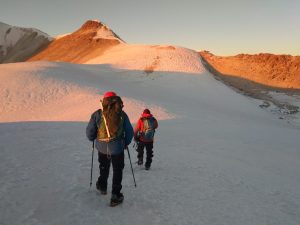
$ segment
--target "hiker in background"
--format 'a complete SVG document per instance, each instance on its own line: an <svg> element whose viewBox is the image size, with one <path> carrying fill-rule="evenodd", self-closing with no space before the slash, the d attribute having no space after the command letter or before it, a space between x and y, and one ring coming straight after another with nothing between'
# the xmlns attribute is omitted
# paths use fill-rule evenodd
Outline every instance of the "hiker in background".
<svg viewBox="0 0 300 225"><path fill-rule="evenodd" d="M121 192L122 186L122 181L124 165L124 149L131 143L133 136L133 128L127 115L123 110L123 103L120 97L114 92L106 92L103 97L102 104L102 110L100 109L93 113L86 129L86 135L90 141L95 141L95 145L98 152L98 156L100 175L96 183L96 187L103 195L107 194L107 182L109 175L110 165L112 162L113 172L111 198L111 206L115 206L123 202L124 197Z"/></svg>
<svg viewBox="0 0 300 225"><path fill-rule="evenodd" d="M158 121L154 118L149 109L145 109L142 114L136 125L134 132L134 138L137 144L137 148L138 156L137 154L138 161L138 165L143 165L143 162L144 148L146 148L146 156L145 169L149 171L152 162L153 152L153 145L155 130L158 126Z"/></svg>

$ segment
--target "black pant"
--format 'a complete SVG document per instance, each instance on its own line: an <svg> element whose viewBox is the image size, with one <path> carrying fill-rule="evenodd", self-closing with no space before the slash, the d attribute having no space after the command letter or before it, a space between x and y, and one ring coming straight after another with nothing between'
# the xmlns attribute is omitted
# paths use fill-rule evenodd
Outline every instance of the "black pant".
<svg viewBox="0 0 300 225"><path fill-rule="evenodd" d="M124 165L124 153L116 155L108 155L98 152L98 159L99 163L100 175L98 179L99 187L100 185L101 190L107 190L107 181L109 176L110 164L112 163L113 170L112 187L112 194L119 194L122 188L122 181Z"/></svg>
<svg viewBox="0 0 300 225"><path fill-rule="evenodd" d="M153 142L141 142L141 140L138 144L137 150L138 154L137 156L139 160L143 160L144 150L145 147L146 149L146 161L145 165L146 167L150 167L152 162L153 152Z"/></svg>

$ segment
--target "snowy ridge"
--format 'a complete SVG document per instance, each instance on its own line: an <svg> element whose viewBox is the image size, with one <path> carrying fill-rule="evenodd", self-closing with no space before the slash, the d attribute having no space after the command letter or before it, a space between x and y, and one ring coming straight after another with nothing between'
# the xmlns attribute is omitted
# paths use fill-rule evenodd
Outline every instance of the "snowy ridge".
<svg viewBox="0 0 300 225"><path fill-rule="evenodd" d="M98 39L102 39L117 40L121 43L124 43L124 41L119 38L119 36L114 33L108 26L101 22L97 20L88 20L82 25L80 29L75 32L75 33L79 32L83 33L88 32L92 32L93 36L93 39L97 40ZM95 33L96 31L96 35Z"/></svg>
<svg viewBox="0 0 300 225"><path fill-rule="evenodd" d="M24 30L28 30L34 32L38 33L37 34L37 36L42 36L49 40L50 41L52 41L54 38L50 36L46 33L38 29L34 28L21 28Z"/></svg>
<svg viewBox="0 0 300 225"><path fill-rule="evenodd" d="M56 40L62 38L71 34L72 33L65 33L67 34L62 34L55 36L54 40L55 38Z"/></svg>
<svg viewBox="0 0 300 225"><path fill-rule="evenodd" d="M109 28L105 25L104 25L99 29L98 28L97 33L95 37L92 38L95 39L109 39L118 40L122 43L124 43L124 41L117 37L115 33Z"/></svg>
<svg viewBox="0 0 300 225"><path fill-rule="evenodd" d="M4 55L5 54L6 54L8 48L16 44L19 39L23 36L25 32L22 30L18 28L15 28L6 24L0 23L0 45Z"/></svg>
<svg viewBox="0 0 300 225"><path fill-rule="evenodd" d="M74 74L82 75L86 78L96 75L92 72L86 71L85 67L78 65L71 65L58 63L40 62L34 63L15 63L13 66L9 64L4 64L0 66L0 90L1 88L0 97L1 101L0 106L0 122L31 121L86 121L92 111L100 107L99 101L105 89L100 89L97 86L93 88L83 86L81 78L79 81L73 78ZM135 120L139 118L141 110L147 106L144 103L124 96L125 107ZM159 119L169 119L174 117L168 113L162 108L155 105L150 106L158 116ZM80 102L80 110L78 110L78 103Z"/></svg>
<svg viewBox="0 0 300 225"><path fill-rule="evenodd" d="M53 39L53 38L37 29L31 28L24 28L12 26L2 23L0 23L0 63L7 63L24 61L25 60L36 53L42 48L50 43Z"/></svg>
<svg viewBox="0 0 300 225"><path fill-rule="evenodd" d="M0 46L2 46L2 49L4 56L7 52L8 48L10 48L14 46L20 39L22 37L27 33L30 32L32 33L35 32L37 33L37 36L42 36L46 38L50 41L54 39L45 33L37 29L33 28L22 28L8 25L0 22Z"/></svg>
<svg viewBox="0 0 300 225"><path fill-rule="evenodd" d="M192 50L181 47L158 45L137 45L121 44L123 45L118 45L112 48L104 54L98 57L96 57L85 62L87 64L109 64L116 68L132 70L137 70L144 71L148 73L151 73L155 71L183 72L188 73L200 73L204 71L204 69L199 57L198 53Z"/></svg>

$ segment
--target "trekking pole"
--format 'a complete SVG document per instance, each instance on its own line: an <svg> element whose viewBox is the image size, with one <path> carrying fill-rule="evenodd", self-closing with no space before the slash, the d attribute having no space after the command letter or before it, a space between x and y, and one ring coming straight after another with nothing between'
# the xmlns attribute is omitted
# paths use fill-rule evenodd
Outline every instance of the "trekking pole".
<svg viewBox="0 0 300 225"><path fill-rule="evenodd" d="M94 140L93 142L92 149L93 147L92 154L92 158L91 167L90 182L90 188L92 186L92 182L93 170L93 165L94 151Z"/></svg>
<svg viewBox="0 0 300 225"><path fill-rule="evenodd" d="M137 187L134 174L132 164L130 155L129 151L128 146L126 148L128 153L129 161L130 161L131 169L134 181L135 187Z"/></svg>

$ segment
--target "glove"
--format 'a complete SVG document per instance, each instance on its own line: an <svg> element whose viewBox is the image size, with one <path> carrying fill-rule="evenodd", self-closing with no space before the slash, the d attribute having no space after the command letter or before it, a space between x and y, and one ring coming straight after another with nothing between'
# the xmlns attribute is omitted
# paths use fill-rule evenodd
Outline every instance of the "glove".
<svg viewBox="0 0 300 225"><path fill-rule="evenodd" d="M137 144L140 140L139 139L139 137L134 137L134 140Z"/></svg>

